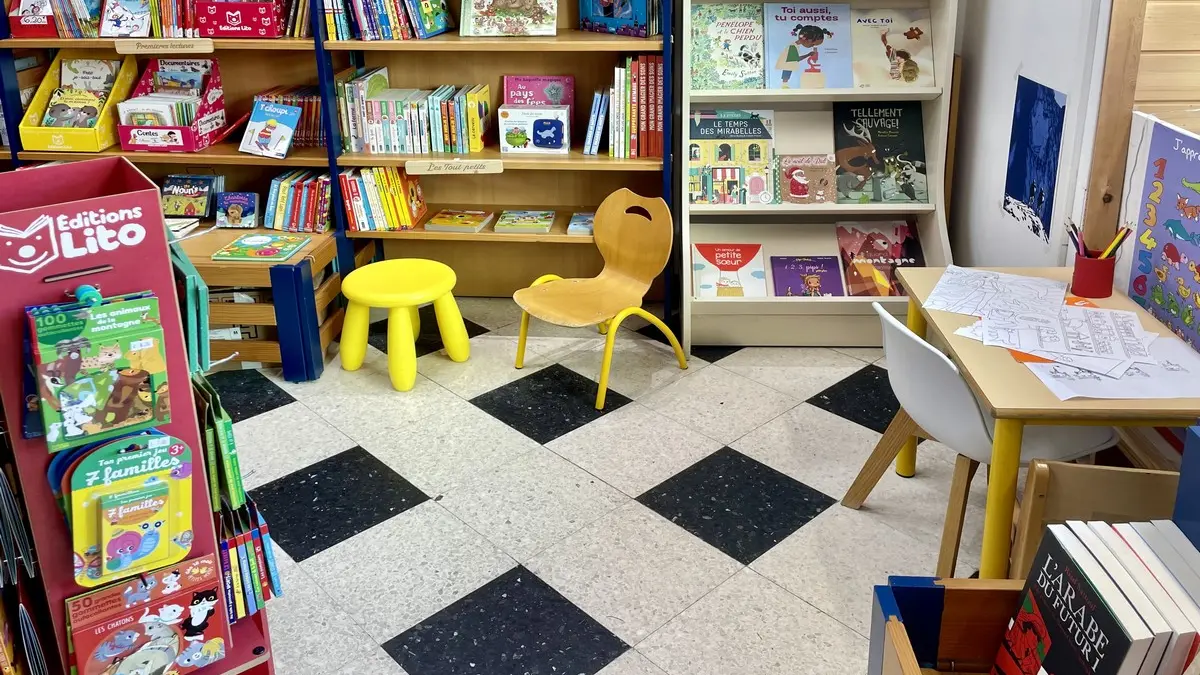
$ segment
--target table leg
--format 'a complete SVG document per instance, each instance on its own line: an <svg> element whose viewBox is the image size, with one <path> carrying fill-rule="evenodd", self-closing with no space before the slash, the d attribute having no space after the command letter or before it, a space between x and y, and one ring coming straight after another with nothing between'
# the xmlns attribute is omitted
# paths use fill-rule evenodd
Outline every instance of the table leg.
<svg viewBox="0 0 1200 675"><path fill-rule="evenodd" d="M410 391L415 384L417 369L415 346L415 337L408 307L389 308L388 317L388 368L392 386L399 391Z"/></svg>
<svg viewBox="0 0 1200 675"><path fill-rule="evenodd" d="M903 477L914 477L916 470L916 452L918 439L914 436L909 436L905 441L896 459L896 473ZM909 297L907 315L907 328L920 337L925 338L927 328L925 319L920 310L920 306L915 299Z"/></svg>
<svg viewBox="0 0 1200 675"><path fill-rule="evenodd" d="M1010 542L1024 424L1023 420L997 419L995 425L991 462L989 466L987 498L979 578L1006 578L1009 564Z"/></svg>

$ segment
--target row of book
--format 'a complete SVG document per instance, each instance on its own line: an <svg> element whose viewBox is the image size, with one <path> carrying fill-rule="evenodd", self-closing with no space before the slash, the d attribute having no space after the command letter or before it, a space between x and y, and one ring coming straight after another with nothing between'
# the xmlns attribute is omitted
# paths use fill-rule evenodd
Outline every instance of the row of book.
<svg viewBox="0 0 1200 675"><path fill-rule="evenodd" d="M480 232L491 224L493 232L512 234L545 234L550 232L557 214L552 210L503 210L497 219L495 212L479 210L442 209L424 223L424 229L428 231L470 234ZM573 212L568 224L567 233L574 236L591 236L593 231L595 212Z"/></svg>
<svg viewBox="0 0 1200 675"><path fill-rule="evenodd" d="M1017 607L1005 633L991 672L1005 675L1025 673L1175 675L1194 672L1200 647L1200 552L1176 524L1167 520L1116 524L1075 521L1047 526Z"/></svg>
<svg viewBox="0 0 1200 675"><path fill-rule="evenodd" d="M691 8L691 89L808 89L878 87L930 87L935 85L933 39L929 7L901 9L862 8L843 3L727 3L693 4Z"/></svg>
<svg viewBox="0 0 1200 675"><path fill-rule="evenodd" d="M262 227L288 232L321 233L329 230L332 193L332 181L329 173L303 169L297 169L281 175L272 180L266 200L262 205Z"/></svg>
<svg viewBox="0 0 1200 675"><path fill-rule="evenodd" d="M318 86L279 86L255 95L253 101L300 108L300 115L290 138L290 145L296 147L322 147L328 142L322 121L322 112L320 92Z"/></svg>
<svg viewBox="0 0 1200 675"><path fill-rule="evenodd" d="M377 167L345 170L338 176L348 227L352 231L392 231L413 229L428 211L418 179L395 167Z"/></svg>
<svg viewBox="0 0 1200 675"><path fill-rule="evenodd" d="M394 40L425 39L444 32L454 27L454 22L443 1L425 0L324 0L323 6L327 32L330 39L344 40L357 39L372 41L377 40Z"/></svg>
<svg viewBox="0 0 1200 675"><path fill-rule="evenodd" d="M662 157L664 150L663 131L666 123L663 102L663 57L654 55L642 55L635 57L626 57L624 64L614 68L614 82L608 93L608 138L609 156L620 158ZM605 120L601 112L603 106L598 107L594 101L592 118L596 123L589 122L589 133L600 134Z"/></svg>
<svg viewBox="0 0 1200 675"><path fill-rule="evenodd" d="M19 14L53 16L59 37L66 38L185 38L200 37L200 29L203 22L197 0L21 0ZM309 6L310 0L280 0L275 3L273 21L284 36L297 38L310 37Z"/></svg>
<svg viewBox="0 0 1200 675"><path fill-rule="evenodd" d="M831 236L827 245L822 245L815 239L809 239L809 245L826 250L836 249L839 255L796 255L792 251L770 250L764 252L764 245L755 243L693 243L692 258L693 294L698 298L737 297L768 297L768 287L772 288L774 297L894 296L905 294L895 275L898 268L924 266L924 258L915 227L903 220L853 223L838 223L834 229L836 244ZM770 258L770 276L763 260Z"/></svg>
<svg viewBox="0 0 1200 675"><path fill-rule="evenodd" d="M690 204L851 203L928 203L929 194L921 102L909 101L888 103L833 103L833 125L827 141L818 144L825 152L791 155L775 155L775 138L792 130L778 128L774 110L694 109L688 117L688 200Z"/></svg>

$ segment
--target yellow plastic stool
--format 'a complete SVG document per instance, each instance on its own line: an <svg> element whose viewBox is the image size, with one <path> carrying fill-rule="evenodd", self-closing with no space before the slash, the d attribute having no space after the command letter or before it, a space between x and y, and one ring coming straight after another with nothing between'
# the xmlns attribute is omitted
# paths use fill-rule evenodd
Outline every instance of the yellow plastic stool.
<svg viewBox="0 0 1200 675"><path fill-rule="evenodd" d="M465 362L469 356L469 342L464 322L451 292L456 283L456 276L451 268L439 262L422 259L395 259L373 263L352 272L342 282L342 292L349 301L344 320L340 350L343 370L354 371L361 367L365 358L371 307L388 308L388 369L393 388L400 391L409 391L414 386L417 372L415 338L420 331L418 306L432 302L446 353L454 362Z"/></svg>

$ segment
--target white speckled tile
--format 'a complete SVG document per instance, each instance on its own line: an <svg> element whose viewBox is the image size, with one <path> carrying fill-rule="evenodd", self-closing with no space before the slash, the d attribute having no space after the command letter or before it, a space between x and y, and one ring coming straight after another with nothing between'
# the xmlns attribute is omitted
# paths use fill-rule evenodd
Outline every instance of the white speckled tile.
<svg viewBox="0 0 1200 675"><path fill-rule="evenodd" d="M888 575L934 576L938 552L937 546L911 537L883 524L869 514L834 505L751 564L753 569L864 636L869 636L872 586L887 583Z"/></svg>
<svg viewBox="0 0 1200 675"><path fill-rule="evenodd" d="M826 675L862 675L867 669L868 640L747 567L676 617L640 644L637 650L671 675L794 675L799 672ZM869 597L870 588L862 590Z"/></svg>
<svg viewBox="0 0 1200 675"><path fill-rule="evenodd" d="M627 496L546 449L538 448L520 457L487 471L447 492L440 504L518 560L524 562L544 549L602 516L628 500Z"/></svg>
<svg viewBox="0 0 1200 675"><path fill-rule="evenodd" d="M459 521L433 501L428 501L305 560L301 565L380 644L498 576L515 565L514 561L476 532Z"/></svg>
<svg viewBox="0 0 1200 675"><path fill-rule="evenodd" d="M445 414L425 418L412 423L401 430L385 424L374 427L359 436L360 445L430 496L436 497L460 483L492 467L510 462L539 447L537 443L473 405L456 406Z"/></svg>
<svg viewBox="0 0 1200 675"><path fill-rule="evenodd" d="M517 339L486 334L470 339L471 354L467 362L461 363L453 362L441 350L418 358L418 373L461 397L469 399L501 386L550 365L553 361L534 349L527 349L524 367L518 370L514 365L517 345Z"/></svg>
<svg viewBox="0 0 1200 675"><path fill-rule="evenodd" d="M380 647L376 647L357 660L345 664L340 670L336 671L338 675L409 675Z"/></svg>
<svg viewBox="0 0 1200 675"><path fill-rule="evenodd" d="M728 444L798 404L801 401L718 366L708 366L661 389L642 399L641 403L685 426L723 443Z"/></svg>
<svg viewBox="0 0 1200 675"><path fill-rule="evenodd" d="M721 444L635 402L623 407L548 443L546 447L632 497L636 497L720 448Z"/></svg>
<svg viewBox="0 0 1200 675"><path fill-rule="evenodd" d="M637 502L629 502L530 560L527 567L627 643L635 645L674 616L726 580L743 566Z"/></svg>
<svg viewBox="0 0 1200 675"><path fill-rule="evenodd" d="M680 369L674 353L669 346L640 336L632 337L624 331L620 331L615 342L609 382L610 389L619 392L632 399L639 399L687 375L694 373L708 364L697 357L688 358L688 369ZM605 342L600 342L591 348L576 351L560 361L562 365L598 382Z"/></svg>
<svg viewBox="0 0 1200 675"><path fill-rule="evenodd" d="M605 337L599 333L595 326L575 327L564 327L542 321L531 316L527 341L527 346L555 362L578 350L591 349L604 341ZM519 316L517 321L492 331L491 335L511 337L516 340L519 336Z"/></svg>
<svg viewBox="0 0 1200 675"><path fill-rule="evenodd" d="M830 347L829 349L855 358L867 363L875 363L884 357L884 352L882 348L866 347Z"/></svg>
<svg viewBox="0 0 1200 675"><path fill-rule="evenodd" d="M500 298L482 297L455 297L456 301L463 317L490 330L494 330L520 320L521 309L511 297Z"/></svg>
<svg viewBox="0 0 1200 675"><path fill-rule="evenodd" d="M295 402L235 423L234 430L245 489L250 490L355 446L353 441L301 403Z"/></svg>
<svg viewBox="0 0 1200 675"><path fill-rule="evenodd" d="M630 650L599 671L598 675L668 675L635 650Z"/></svg>
<svg viewBox="0 0 1200 675"><path fill-rule="evenodd" d="M742 349L720 361L720 367L758 382L794 398L806 400L851 375L866 366L862 360L830 349L816 348L762 348L753 347Z"/></svg>

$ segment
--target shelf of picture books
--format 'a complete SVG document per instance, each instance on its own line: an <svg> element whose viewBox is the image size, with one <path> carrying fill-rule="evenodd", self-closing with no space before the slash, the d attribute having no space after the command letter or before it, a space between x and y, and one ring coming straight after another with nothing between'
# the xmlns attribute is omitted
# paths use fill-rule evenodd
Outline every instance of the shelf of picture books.
<svg viewBox="0 0 1200 675"><path fill-rule="evenodd" d="M15 0L10 6L9 23L13 40L4 41L3 47L32 46L33 41L43 41L45 47L72 47L76 44L58 44L54 38L88 40L95 46L114 47L117 39L145 38L171 40L162 45L176 51L205 52L218 47L211 40L216 38L223 48L247 48L236 44L240 38L259 43L256 48L280 48L267 43L276 39L303 41L311 48L310 0ZM135 50L145 53L157 51L157 46L139 41ZM298 44L294 43L283 48L298 49Z"/></svg>
<svg viewBox="0 0 1200 675"><path fill-rule="evenodd" d="M457 18L445 0L329 0L324 6L327 33L331 40L346 41L428 42L430 49L481 49L498 43L487 38L507 38L533 49L558 50L556 45L588 45L588 52L600 46L600 51L619 49L631 38L652 38L662 34L660 0L475 0L463 0L455 7ZM590 39L577 33L597 33L609 39ZM470 38L482 38L477 47L470 46ZM559 37L560 29L568 37L562 40L544 39Z"/></svg>
<svg viewBox="0 0 1200 675"><path fill-rule="evenodd" d="M337 159L340 166L404 166L427 155L440 160L433 168L422 162L425 173L495 173L507 169L661 171L665 117L662 96L663 61L659 55L628 56L614 68L609 90L594 90L586 118L583 113L586 98L576 99L575 75L502 75L498 93L487 84L443 85L430 89L391 87L388 66L348 69L335 78L344 153ZM495 99L501 103L493 110Z"/></svg>

